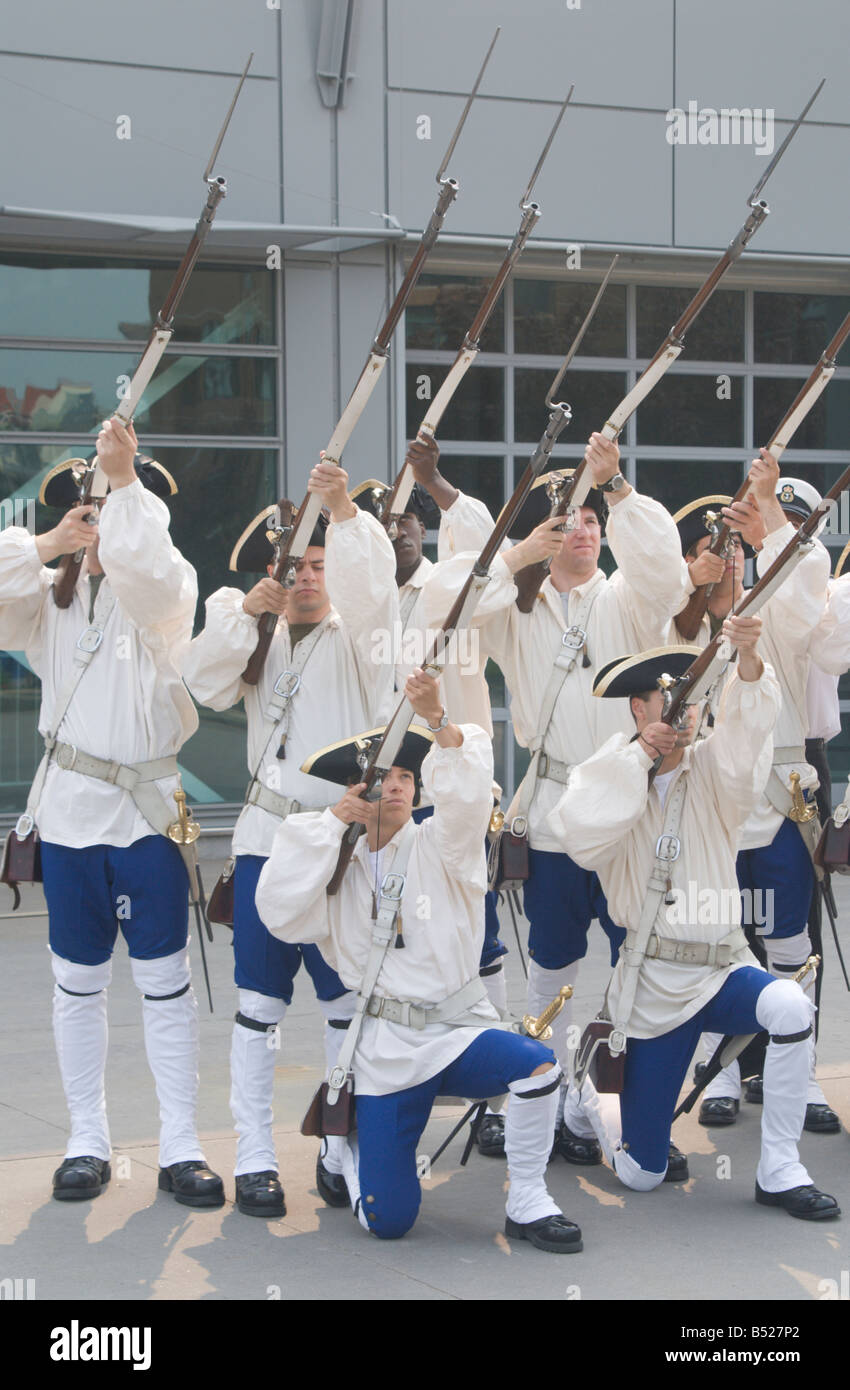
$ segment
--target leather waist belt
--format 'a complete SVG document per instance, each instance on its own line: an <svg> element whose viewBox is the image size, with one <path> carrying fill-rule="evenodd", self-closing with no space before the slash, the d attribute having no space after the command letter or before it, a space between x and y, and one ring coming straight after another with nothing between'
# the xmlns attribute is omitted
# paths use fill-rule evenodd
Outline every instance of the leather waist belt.
<svg viewBox="0 0 850 1390"><path fill-rule="evenodd" d="M486 988L479 976L439 1003L420 1005L372 994L366 1006L366 1014L418 1030L435 1023L463 1024L476 1023L483 1027L489 1026L486 1018L467 1013L473 1005L488 997Z"/></svg>
<svg viewBox="0 0 850 1390"><path fill-rule="evenodd" d="M548 755L545 751L541 751L537 765L537 777L552 780L563 785L567 785L569 777L574 765L569 765Z"/></svg>
<svg viewBox="0 0 850 1390"><path fill-rule="evenodd" d="M687 965L724 967L728 965L734 955L748 946L744 931L737 927L719 942L714 943L678 941L659 937L653 932L650 936L646 951L646 958ZM626 953L633 949L637 933L631 929L627 934L622 950Z"/></svg>
<svg viewBox="0 0 850 1390"><path fill-rule="evenodd" d="M157 759L128 765L99 758L84 752L69 744L61 742L52 743L48 738L45 742L49 752L53 748L53 762L63 770L74 771L86 776L105 781L131 792L140 783L153 782L178 774L177 755L171 755Z"/></svg>

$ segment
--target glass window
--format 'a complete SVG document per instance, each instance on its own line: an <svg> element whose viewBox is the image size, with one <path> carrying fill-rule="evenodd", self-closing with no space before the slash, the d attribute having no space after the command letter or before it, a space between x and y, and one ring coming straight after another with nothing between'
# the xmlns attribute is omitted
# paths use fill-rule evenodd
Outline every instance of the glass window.
<svg viewBox="0 0 850 1390"><path fill-rule="evenodd" d="M848 446L848 419L850 415L850 382L832 379L794 435L788 448L795 449L828 448L845 450ZM766 444L775 432L804 381L785 378L755 378L753 386L754 398L754 428L756 445Z"/></svg>
<svg viewBox="0 0 850 1390"><path fill-rule="evenodd" d="M724 377L682 375L671 369L660 381L646 400L639 406L636 419L637 441L642 445L667 445L679 447L740 447L743 443L744 396L745 382L743 378L732 376L728 387Z"/></svg>
<svg viewBox="0 0 850 1390"><path fill-rule="evenodd" d="M504 458L474 455L445 455L441 457L439 468L444 477L462 492L483 502L495 520L503 506L504 488Z"/></svg>
<svg viewBox="0 0 850 1390"><path fill-rule="evenodd" d="M517 279L514 283L514 327L515 349L518 353L565 355L597 292L598 285L578 282ZM616 285L607 288L579 349L579 355L623 357L626 353L626 286Z"/></svg>
<svg viewBox="0 0 850 1390"><path fill-rule="evenodd" d="M559 442L584 445L592 432L600 430L609 415L626 393L626 376L622 373L575 371L567 373L558 395L572 406L572 418L559 437ZM554 374L551 370L517 368L514 375L515 401L515 437L518 442L537 442L547 427L548 415L545 398Z"/></svg>
<svg viewBox="0 0 850 1390"><path fill-rule="evenodd" d="M700 497L721 494L732 496L736 493L744 477L743 465L735 462L697 462L690 460L683 464L672 460L641 460L636 463L637 490L662 503L671 514Z"/></svg>
<svg viewBox="0 0 850 1390"><path fill-rule="evenodd" d="M756 362L784 364L815 364L850 309L850 297L756 292L754 296L754 357ZM845 342L837 358L839 365L850 365L850 343Z"/></svg>
<svg viewBox="0 0 850 1390"><path fill-rule="evenodd" d="M744 318L745 296L743 292L716 290L686 333L686 352L689 360L744 361ZM697 288L666 288L638 286L636 292L637 316L637 357L651 358L696 292Z"/></svg>
<svg viewBox="0 0 850 1390"><path fill-rule="evenodd" d="M504 405L504 369L473 365L464 378L441 421L438 430L438 437L453 440L499 441L505 438ZM427 411L428 403L434 397L446 374L447 368L410 364L406 367L407 429L408 438L414 437Z"/></svg>
<svg viewBox="0 0 850 1390"><path fill-rule="evenodd" d="M472 324L484 299L492 277L451 276L422 274L413 291L405 313L407 344L408 348L459 350L465 336ZM501 295L480 338L480 350L500 352L504 350L504 301Z"/></svg>
<svg viewBox="0 0 850 1390"><path fill-rule="evenodd" d="M270 435L275 433L275 362L270 358L180 355L167 355L159 365L135 416L137 432L169 433ZM134 353L0 349L0 431L31 431L75 433L97 432L101 421L115 410L121 378L130 378L139 360Z"/></svg>
<svg viewBox="0 0 850 1390"><path fill-rule="evenodd" d="M0 323L3 335L54 340L74 338L147 341L153 321L168 293L178 262L152 265L136 261L97 261L41 255L5 255L0 256ZM175 342L275 343L274 273L263 268L195 267L175 318Z"/></svg>

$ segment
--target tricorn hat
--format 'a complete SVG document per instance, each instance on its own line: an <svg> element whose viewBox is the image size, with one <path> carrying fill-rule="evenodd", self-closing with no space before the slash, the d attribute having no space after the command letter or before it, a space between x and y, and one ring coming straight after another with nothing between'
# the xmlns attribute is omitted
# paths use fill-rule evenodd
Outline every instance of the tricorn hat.
<svg viewBox="0 0 850 1390"><path fill-rule="evenodd" d="M284 498L277 503L263 509L248 525L237 540L230 558L229 568L232 572L265 574L269 565L275 562L275 538L282 525L291 523L286 519L290 516L293 527L297 522L298 510L288 499ZM323 510L310 537L309 545L324 547L329 518Z"/></svg>
<svg viewBox="0 0 850 1390"><path fill-rule="evenodd" d="M39 503L60 508L69 508L79 504L79 483L83 470L89 467L89 461L81 458L70 458L57 464L45 475L38 496ZM159 462L137 452L134 461L134 466L139 479L145 487L163 500L178 493L178 487L173 477Z"/></svg>
<svg viewBox="0 0 850 1390"><path fill-rule="evenodd" d="M553 503L552 498L546 488L550 483L554 487L561 481L571 478L575 471L574 467L547 472L535 481L515 520L508 531L508 538L513 541L519 541L528 537L534 529L549 517ZM596 513L603 531L607 510L603 496L595 487L591 487L582 506L589 506ZM504 507L500 515L500 521L505 512Z"/></svg>
<svg viewBox="0 0 850 1390"><path fill-rule="evenodd" d="M683 675L703 649L696 645L676 645L652 649L646 652L618 658L608 663L599 670L593 683L592 692L595 696L610 698L624 698L643 693L660 687L659 682L664 677L677 678Z"/></svg>
<svg viewBox="0 0 850 1390"><path fill-rule="evenodd" d="M439 525L440 510L428 493L419 484L415 482L401 515L413 515L429 530ZM390 485L374 479L368 479L352 490L350 496L357 506L379 519L379 505L382 499L389 497Z"/></svg>
<svg viewBox="0 0 850 1390"><path fill-rule="evenodd" d="M302 772L345 786L353 785L363 780L363 771L360 760L369 754L371 748L378 742L385 732L384 726L339 741L319 750L308 758L301 766ZM414 773L418 787L422 764L433 743L433 733L418 725L408 729L392 764Z"/></svg>
<svg viewBox="0 0 850 1390"><path fill-rule="evenodd" d="M723 519L720 513L722 507L728 507L733 499L727 495L712 495L697 499L683 507L672 516L679 533L683 555L687 555L694 545L703 537L711 535L707 519L715 512L719 518L719 524L723 525ZM754 553L752 547L746 542L742 541L745 556L750 559Z"/></svg>

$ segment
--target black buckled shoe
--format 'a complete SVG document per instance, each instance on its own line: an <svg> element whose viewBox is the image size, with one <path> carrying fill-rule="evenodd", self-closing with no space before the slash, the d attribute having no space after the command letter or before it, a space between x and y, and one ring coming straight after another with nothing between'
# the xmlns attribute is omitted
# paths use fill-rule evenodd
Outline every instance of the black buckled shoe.
<svg viewBox="0 0 850 1390"><path fill-rule="evenodd" d="M689 1180L688 1158L670 1141L668 1156L668 1163L664 1182L683 1182Z"/></svg>
<svg viewBox="0 0 850 1390"><path fill-rule="evenodd" d="M809 1103L806 1107L806 1113L803 1129L809 1132L818 1133L839 1133L841 1128L838 1115L825 1103Z"/></svg>
<svg viewBox="0 0 850 1390"><path fill-rule="evenodd" d="M580 1252L583 1248L581 1232L580 1228L561 1214L557 1214L528 1223L522 1224L506 1217L505 1234L512 1238L530 1241L536 1248L552 1253L564 1254Z"/></svg>
<svg viewBox="0 0 850 1390"><path fill-rule="evenodd" d="M173 1164L159 1170L158 1186L159 1190L172 1193L178 1203L197 1208L217 1208L223 1206L225 1199L223 1184L221 1178L212 1172L202 1160L190 1160Z"/></svg>
<svg viewBox="0 0 850 1390"><path fill-rule="evenodd" d="M486 1113L479 1124L476 1137L476 1145L481 1155L505 1158L505 1118L502 1114L492 1113Z"/></svg>
<svg viewBox="0 0 850 1390"><path fill-rule="evenodd" d="M574 1134L563 1121L558 1136L557 1150L567 1162L577 1166L594 1166L602 1163L602 1152L600 1142L594 1137L584 1137Z"/></svg>
<svg viewBox="0 0 850 1390"><path fill-rule="evenodd" d="M347 1185L343 1175L330 1172L323 1163L321 1155L317 1158L316 1171L316 1183L319 1194L327 1205L334 1208L345 1208L350 1207L350 1197Z"/></svg>
<svg viewBox="0 0 850 1390"><path fill-rule="evenodd" d="M698 1119L699 1124L706 1127L734 1125L739 1109L739 1101L733 1097L710 1097L701 1103Z"/></svg>
<svg viewBox="0 0 850 1390"><path fill-rule="evenodd" d="M745 1100L750 1103L757 1104L763 1104L763 1078L758 1075L747 1080L745 1087Z"/></svg>
<svg viewBox="0 0 850 1390"><path fill-rule="evenodd" d="M109 1161L88 1155L65 1158L53 1176L53 1198L62 1201L76 1201L94 1198L100 1195L108 1184L111 1177L111 1169Z"/></svg>
<svg viewBox="0 0 850 1390"><path fill-rule="evenodd" d="M235 1182L237 1208L245 1214L270 1219L283 1217L286 1213L284 1194L277 1172L270 1170L236 1175Z"/></svg>
<svg viewBox="0 0 850 1390"><path fill-rule="evenodd" d="M756 1181L755 1194L756 1202L763 1205L781 1207L791 1215L800 1219L813 1221L832 1219L841 1215L841 1210L835 1198L817 1189L813 1184L803 1185L775 1193L765 1192Z"/></svg>

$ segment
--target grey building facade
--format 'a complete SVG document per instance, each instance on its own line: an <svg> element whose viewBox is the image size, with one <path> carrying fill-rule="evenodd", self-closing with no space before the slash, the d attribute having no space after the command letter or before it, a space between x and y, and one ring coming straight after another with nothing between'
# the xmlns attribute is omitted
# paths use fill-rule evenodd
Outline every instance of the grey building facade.
<svg viewBox="0 0 850 1390"><path fill-rule="evenodd" d="M850 98L844 81L850 14L842 0L642 0L240 0L149 0L142 13L127 0L81 0L74 6L18 7L7 15L0 44L0 119L7 134L0 202L0 479L4 525L19 518L45 472L60 459L84 453L134 365L204 200L201 174L248 52L255 58L217 166L229 190L179 314L174 339L136 418L140 439L174 474L182 488L173 506L175 540L198 568L202 599L227 578L229 551L248 519L280 493L299 499L317 452L327 441L436 199L436 169L496 24L503 30L449 170L461 189L394 342L391 361L344 455L352 482L392 476L519 222L518 200L568 85L576 90L536 189L543 217L439 433L446 475L499 510L545 424L544 392L614 250L621 252L615 278L564 386L575 415L556 456L573 461L639 372L747 213L746 198L818 81L827 83L765 192L773 213L689 333L683 357L629 424L620 442L629 479L673 508L707 492L736 489L754 449L766 441L849 306ZM19 653L0 658L0 812L20 810L36 760L37 682ZM208 715L182 755L190 796L223 821L245 785L242 714ZM785 456L783 468L824 488L850 460L850 352L843 351L835 378ZM492 672L499 768L508 789L520 770L499 673ZM847 776L850 746L844 733L832 744L834 774ZM836 555L847 541L846 526L826 536Z"/></svg>

